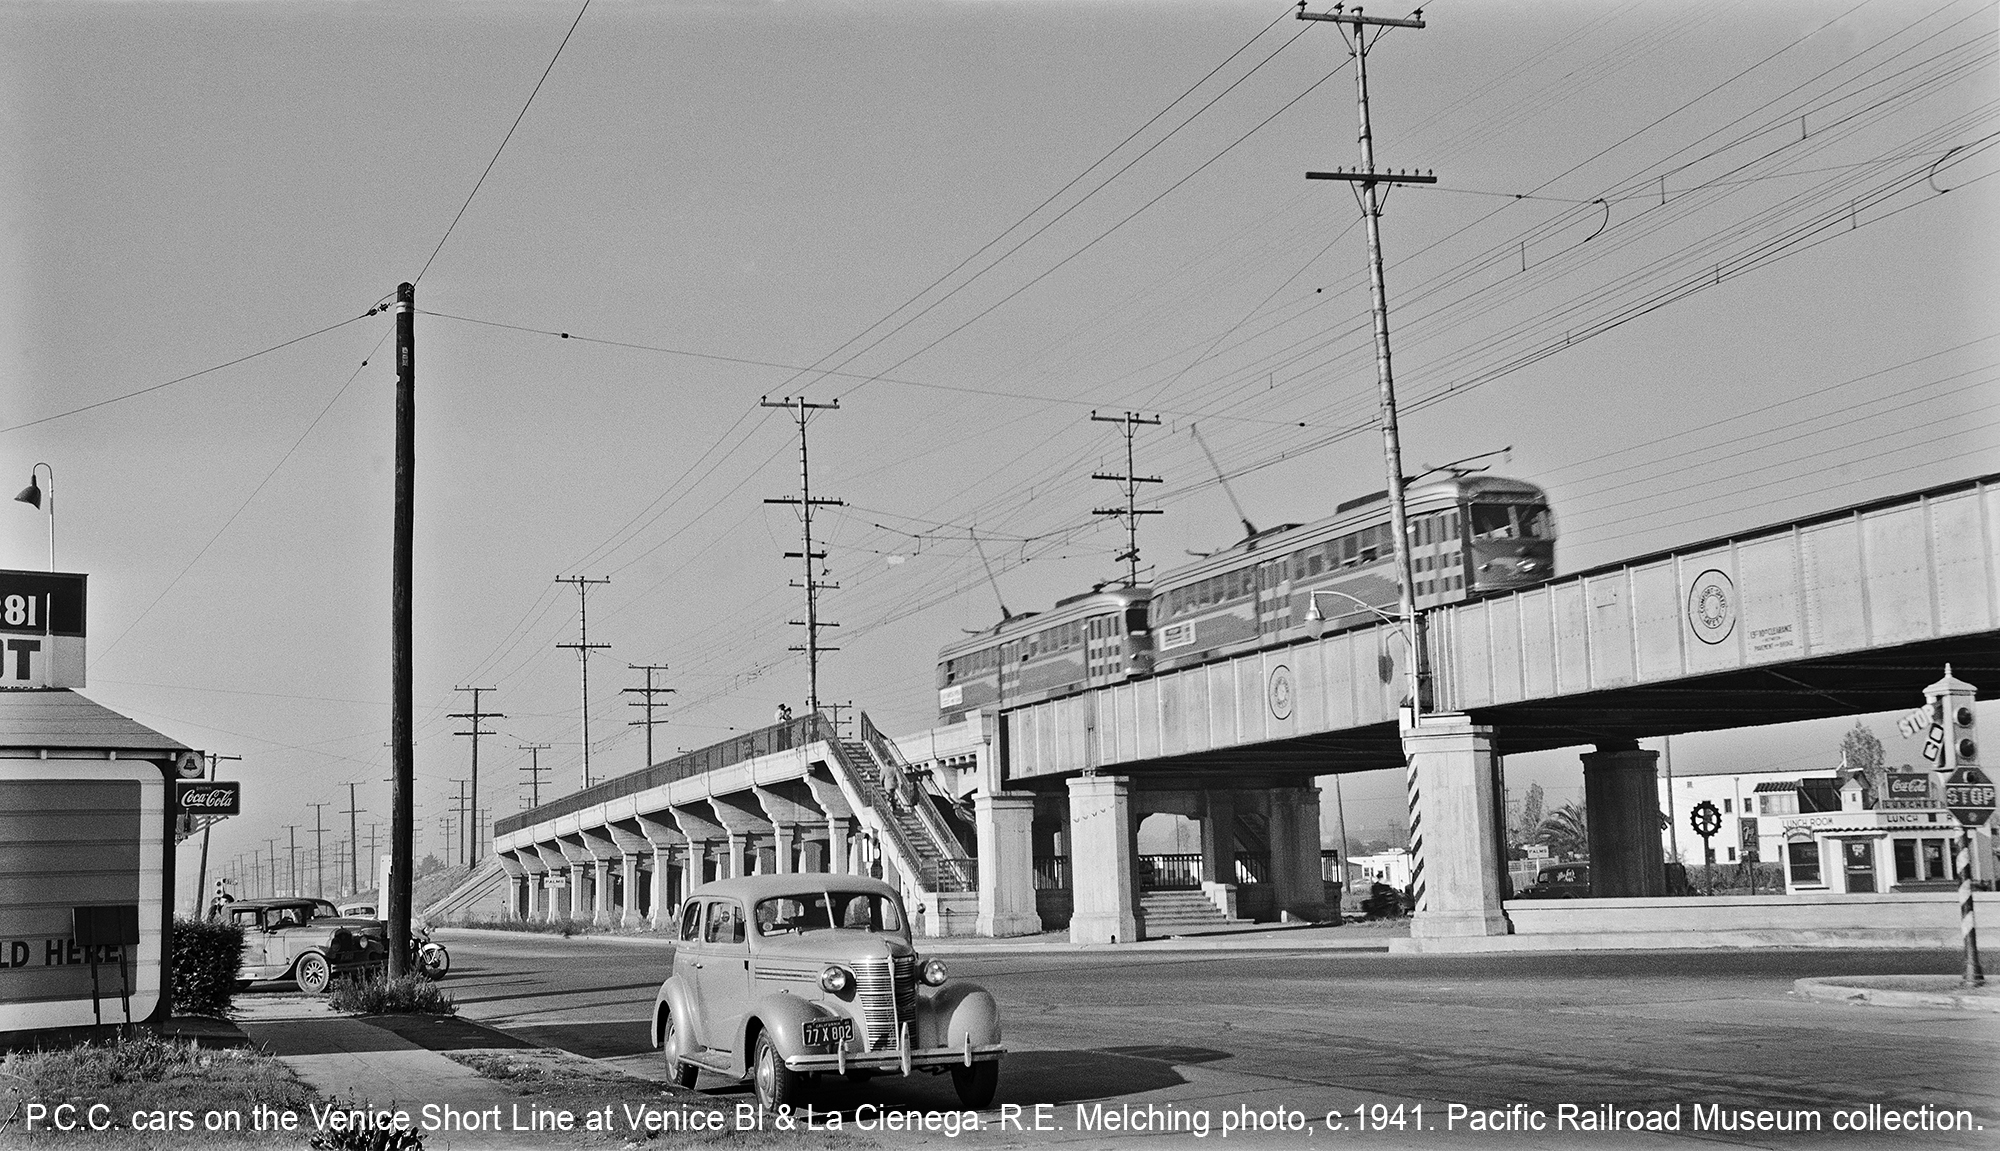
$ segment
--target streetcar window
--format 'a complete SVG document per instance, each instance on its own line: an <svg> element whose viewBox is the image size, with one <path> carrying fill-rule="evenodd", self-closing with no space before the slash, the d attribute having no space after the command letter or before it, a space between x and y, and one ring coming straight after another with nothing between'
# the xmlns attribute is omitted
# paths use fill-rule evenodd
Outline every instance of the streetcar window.
<svg viewBox="0 0 2000 1151"><path fill-rule="evenodd" d="M1515 508L1501 505L1476 505L1471 508L1472 537L1476 540L1511 539L1518 538L1520 531Z"/></svg>
<svg viewBox="0 0 2000 1151"><path fill-rule="evenodd" d="M1444 513L1443 522L1443 531L1447 540L1456 543L1460 537L1460 524L1459 513L1455 510Z"/></svg>
<svg viewBox="0 0 2000 1151"><path fill-rule="evenodd" d="M1552 515L1547 507L1525 507L1519 509L1524 527L1524 533L1528 538L1539 539L1553 539L1555 534Z"/></svg>
<svg viewBox="0 0 2000 1151"><path fill-rule="evenodd" d="M1148 611L1146 605L1130 605L1125 610L1125 626L1128 633L1139 634L1146 632L1149 626Z"/></svg>

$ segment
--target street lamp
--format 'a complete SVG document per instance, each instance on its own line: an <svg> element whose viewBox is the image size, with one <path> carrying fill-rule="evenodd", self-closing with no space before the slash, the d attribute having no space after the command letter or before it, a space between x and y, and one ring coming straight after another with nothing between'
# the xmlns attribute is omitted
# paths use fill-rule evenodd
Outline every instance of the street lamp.
<svg viewBox="0 0 2000 1151"><path fill-rule="evenodd" d="M1309 592L1309 604L1305 619L1309 622L1322 622L1326 617L1319 609L1317 601L1318 597L1324 595L1334 595L1350 601L1383 621L1400 625L1405 622L1402 616L1393 615L1350 594L1334 590L1318 590Z"/></svg>
<svg viewBox="0 0 2000 1151"><path fill-rule="evenodd" d="M1398 634L1412 647L1410 658L1413 664L1417 658L1417 641L1408 625L1413 621L1400 614L1392 614L1353 595L1335 590L1308 591L1309 603L1305 618L1309 623L1322 623L1327 617L1318 607L1318 596L1333 595L1349 601L1384 622L1396 625ZM1410 678L1411 702L1410 718L1413 722L1422 711L1417 692L1419 679L1413 674Z"/></svg>
<svg viewBox="0 0 2000 1151"><path fill-rule="evenodd" d="M14 497L16 501L26 503L42 509L46 498L46 510L49 517L49 562L49 571L55 571L55 517L53 471L52 466L44 462L37 462L31 470L30 484ZM49 481L45 497L43 489L38 485L36 473L40 469L47 469Z"/></svg>

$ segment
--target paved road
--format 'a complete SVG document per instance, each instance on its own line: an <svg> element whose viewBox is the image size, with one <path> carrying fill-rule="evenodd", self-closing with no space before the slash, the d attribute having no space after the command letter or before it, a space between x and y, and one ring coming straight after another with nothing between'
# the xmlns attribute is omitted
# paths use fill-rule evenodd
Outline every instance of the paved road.
<svg viewBox="0 0 2000 1151"><path fill-rule="evenodd" d="M1226 1115L1296 1113L1309 1129L1234 1137L1233 1146L1655 1146L1697 1138L1756 1146L2000 1147L2000 1016L1847 1005L1791 996L1792 980L1810 975L1952 973L1955 957L1938 953L1825 952L1524 954L1503 956L1392 956L1378 953L1249 951L1147 954L1094 952L954 958L953 976L981 981L1000 999L1009 1049L997 1104L1019 1104L1024 1125L1044 1103L1057 1131L1002 1131L989 1111L979 1143L1037 1146L1212 1146ZM533 1041L653 1073L644 1022L669 952L647 944L455 935L450 985L465 1014ZM823 1099L852 1118L862 1102L940 1110L956 1106L946 1080L921 1077L832 1088ZM1975 1131L1835 1133L1835 1121L1869 1115L1868 1108L1970 1112ZM1587 1122L1597 1104L1679 1116L1679 1134L1555 1130L1565 1103ZM1695 1106L1812 1116L1816 1133L1696 1131ZM1078 1129L1097 1103L1137 1108L1140 1121L1212 1125L1210 1139ZM1542 1131L1478 1133L1470 1113L1448 1123L1451 1104L1484 1112L1490 1124L1519 1127L1542 1111ZM1356 1131L1356 1114L1413 1123L1420 1103L1426 1130ZM703 1078L701 1086L732 1105L742 1089Z"/></svg>

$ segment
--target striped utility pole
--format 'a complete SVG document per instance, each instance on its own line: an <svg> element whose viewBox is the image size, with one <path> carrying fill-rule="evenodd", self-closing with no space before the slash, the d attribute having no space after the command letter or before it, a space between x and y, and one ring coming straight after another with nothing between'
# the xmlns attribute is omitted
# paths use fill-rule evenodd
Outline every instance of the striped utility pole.
<svg viewBox="0 0 2000 1151"><path fill-rule="evenodd" d="M1359 118L1360 170L1309 171L1308 180L1342 180L1354 184L1366 226L1380 405L1380 417L1400 614L1409 648L1407 664L1409 723L1413 728L1423 711L1427 675L1421 620L1418 615L1404 489L1379 222L1385 188L1399 184L1435 184L1435 175L1378 170L1375 164L1366 67L1369 48L1390 28L1424 29L1421 14L1406 18L1365 17L1359 8L1348 10L1338 6L1330 13L1309 13L1301 0L1296 17L1302 20L1331 22L1339 29L1356 64ZM1412 760L1406 768L1406 787L1409 804L1412 885L1419 910L1425 906L1424 854L1416 767Z"/></svg>

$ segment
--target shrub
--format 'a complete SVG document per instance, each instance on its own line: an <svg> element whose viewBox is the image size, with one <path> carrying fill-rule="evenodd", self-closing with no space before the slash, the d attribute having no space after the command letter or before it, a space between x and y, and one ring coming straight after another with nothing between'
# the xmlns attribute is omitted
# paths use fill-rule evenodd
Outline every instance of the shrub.
<svg viewBox="0 0 2000 1151"><path fill-rule="evenodd" d="M243 930L233 923L208 922L182 917L174 921L173 937L171 1013L179 1015L222 1016L227 1012L234 994L243 942Z"/></svg>
<svg viewBox="0 0 2000 1151"><path fill-rule="evenodd" d="M373 1015L392 1014L419 1014L452 1015L459 1010L451 996L426 977L413 973L394 978L383 973L361 978L338 981L332 989L329 1002L335 1010Z"/></svg>

